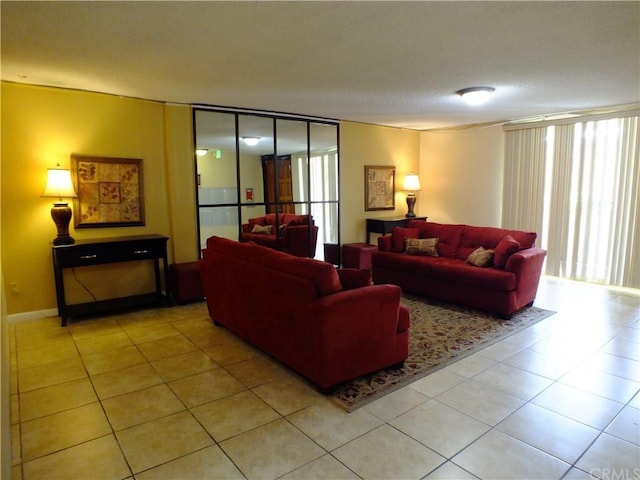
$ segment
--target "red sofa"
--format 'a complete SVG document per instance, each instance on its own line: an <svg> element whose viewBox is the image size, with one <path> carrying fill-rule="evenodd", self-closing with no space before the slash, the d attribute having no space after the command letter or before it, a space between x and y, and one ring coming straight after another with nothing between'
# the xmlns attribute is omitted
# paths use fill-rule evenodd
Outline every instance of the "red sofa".
<svg viewBox="0 0 640 480"><path fill-rule="evenodd" d="M401 289L393 285L371 285L369 271L350 269L338 269L326 262L294 256L250 243L241 243L218 237L210 237L200 263L201 275L209 313L211 318L308 379L324 391L340 383L389 366L402 363L408 356L409 311L400 304Z"/></svg>
<svg viewBox="0 0 640 480"><path fill-rule="evenodd" d="M314 257L317 243L318 227L314 225L313 217L305 214L300 215L287 213L277 215L273 213L249 219L247 223L242 225L241 234L241 242L252 241L260 245L285 252L300 257Z"/></svg>
<svg viewBox="0 0 640 480"><path fill-rule="evenodd" d="M472 307L494 313L507 318L520 309L534 303L546 251L535 247L536 233L490 227L481 227L465 225L451 225L415 220L410 220L405 228L395 228L392 233L378 238L378 250L372 253L372 276L374 283L388 283L398 285L405 291ZM484 268L470 263L470 256L474 251L482 256L486 254L491 258ZM435 252L428 245L436 242ZM422 242L406 240L412 238L422 239ZM407 244L411 250L405 253ZM438 256L429 256L430 252Z"/></svg>

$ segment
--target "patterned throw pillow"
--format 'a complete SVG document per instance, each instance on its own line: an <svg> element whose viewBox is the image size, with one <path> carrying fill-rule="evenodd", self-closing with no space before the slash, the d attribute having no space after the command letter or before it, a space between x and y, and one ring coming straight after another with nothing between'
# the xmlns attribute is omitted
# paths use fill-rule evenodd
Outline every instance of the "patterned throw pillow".
<svg viewBox="0 0 640 480"><path fill-rule="evenodd" d="M271 234L272 229L272 225L268 225L262 226L254 223L251 233L264 234Z"/></svg>
<svg viewBox="0 0 640 480"><path fill-rule="evenodd" d="M407 238L405 241L405 254L410 255L417 255L438 257L437 246L438 242L438 238L428 238L424 239L412 238Z"/></svg>
<svg viewBox="0 0 640 480"><path fill-rule="evenodd" d="M394 227L392 230L392 251L397 252L402 252L406 247L405 242L407 238L419 238L419 230L416 228L412 228Z"/></svg>
<svg viewBox="0 0 640 480"><path fill-rule="evenodd" d="M466 260L467 263L480 267L487 267L491 265L494 257L494 251L489 249L484 249L483 247L479 247L471 253Z"/></svg>

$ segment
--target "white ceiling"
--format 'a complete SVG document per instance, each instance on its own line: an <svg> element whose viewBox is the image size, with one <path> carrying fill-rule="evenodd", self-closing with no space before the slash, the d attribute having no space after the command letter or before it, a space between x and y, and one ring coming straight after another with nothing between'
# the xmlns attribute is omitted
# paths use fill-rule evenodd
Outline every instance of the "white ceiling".
<svg viewBox="0 0 640 480"><path fill-rule="evenodd" d="M250 108L417 129L433 129L640 103L640 2L517 2L154 2L25 2L1 1L1 76L6 81L73 88L169 102ZM453 92L478 84L497 88L490 102L482 107L466 107Z"/></svg>

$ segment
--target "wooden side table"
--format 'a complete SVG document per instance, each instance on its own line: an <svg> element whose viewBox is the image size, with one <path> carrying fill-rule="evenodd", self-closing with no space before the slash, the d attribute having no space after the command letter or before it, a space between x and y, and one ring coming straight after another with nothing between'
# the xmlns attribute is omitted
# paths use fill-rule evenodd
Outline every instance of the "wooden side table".
<svg viewBox="0 0 640 480"><path fill-rule="evenodd" d="M394 227L406 227L409 220L419 220L426 221L428 217L424 216L425 217L418 217L382 218L366 218L366 242L370 244L370 234L372 233L387 234L391 232Z"/></svg>
<svg viewBox="0 0 640 480"><path fill-rule="evenodd" d="M93 314L147 304L170 304L170 298L162 295L162 277L159 263L162 259L165 289L169 287L167 252L166 246L169 237L153 234L151 235L131 236L91 240L85 240L69 245L53 246L52 251L58 309L62 327L66 325L69 316ZM64 268L76 268L86 266L136 261L151 259L154 263L156 292L144 294L85 303L68 305L66 301L63 274Z"/></svg>

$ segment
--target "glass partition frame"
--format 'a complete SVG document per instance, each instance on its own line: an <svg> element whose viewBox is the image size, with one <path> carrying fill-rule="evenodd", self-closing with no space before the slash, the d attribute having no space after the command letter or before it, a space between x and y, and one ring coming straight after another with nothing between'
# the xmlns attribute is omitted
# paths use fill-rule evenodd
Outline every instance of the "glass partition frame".
<svg viewBox="0 0 640 480"><path fill-rule="evenodd" d="M339 170L339 124L335 121L300 116L221 108L193 107L193 131L198 242L198 251L205 247L206 238L214 234L240 241L242 224L269 211L290 212L298 214L312 214L319 229L317 245L314 258L324 259L327 246L339 249L340 239ZM278 158L274 163L275 172L271 185L263 177L264 159L260 159L260 170L255 164L259 156ZM290 194L278 183L286 168L290 168L292 190ZM260 137L257 146L246 145L242 137ZM272 200L267 199L267 191L271 187L276 194ZM197 149L207 149L201 158L195 153ZM227 124L227 131L221 130L218 120ZM217 128L216 134L209 134Z"/></svg>

